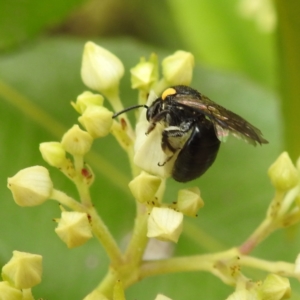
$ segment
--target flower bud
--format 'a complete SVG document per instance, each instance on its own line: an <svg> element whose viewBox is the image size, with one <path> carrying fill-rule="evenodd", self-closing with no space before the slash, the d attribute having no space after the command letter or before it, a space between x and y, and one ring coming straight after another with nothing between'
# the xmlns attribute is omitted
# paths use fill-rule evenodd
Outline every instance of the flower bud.
<svg viewBox="0 0 300 300"><path fill-rule="evenodd" d="M151 85L156 81L158 80L158 69L157 56L154 54L152 54L149 61L145 61L145 59L141 59L139 63L134 67L130 70L131 74L131 85L132 89L136 89L149 90Z"/></svg>
<svg viewBox="0 0 300 300"><path fill-rule="evenodd" d="M11 191L13 195L14 201L20 206L33 206L41 204L47 200L50 196L53 188L53 184L50 178L49 173L47 169L41 166L34 166L21 170L14 176L8 179L8 187Z"/></svg>
<svg viewBox="0 0 300 300"><path fill-rule="evenodd" d="M61 215L61 219L59 221L58 226L55 231L63 242L69 247L67 248L73 248L79 246L83 244L92 237L91 227L86 213L76 212L71 212L63 211Z"/></svg>
<svg viewBox="0 0 300 300"><path fill-rule="evenodd" d="M227 297L226 300L257 300L262 299L258 297L255 291L250 291L245 289L241 289L236 291Z"/></svg>
<svg viewBox="0 0 300 300"><path fill-rule="evenodd" d="M152 238L156 238L162 240L166 240L170 241L177 242L182 231L183 225L183 215L181 212L177 212L172 209L168 208L164 208L154 207L152 210L150 215L148 219L148 228L147 237Z"/></svg>
<svg viewBox="0 0 300 300"><path fill-rule="evenodd" d="M89 91L85 91L77 97L76 103L72 102L70 103L79 114L83 114L87 107L92 106L90 105L103 106L104 99L102 95L98 94L95 94Z"/></svg>
<svg viewBox="0 0 300 300"><path fill-rule="evenodd" d="M103 137L109 134L111 128L113 123L113 113L104 107L100 106L89 106L85 111L82 116L78 118L79 121L93 138L96 138Z"/></svg>
<svg viewBox="0 0 300 300"><path fill-rule="evenodd" d="M61 144L62 143L56 142L45 142L40 144L39 149L41 153L44 160L50 165L54 167L59 168L63 166L67 163L66 158L66 153Z"/></svg>
<svg viewBox="0 0 300 300"><path fill-rule="evenodd" d="M270 178L273 185L277 190L286 191L296 186L299 182L299 176L298 172L296 168L293 164L287 152L283 152L277 159L270 167L268 171L268 174Z"/></svg>
<svg viewBox="0 0 300 300"><path fill-rule="evenodd" d="M13 251L13 256L7 264L3 266L2 271L2 278L7 281L16 288L25 289L31 288L41 282L42 272L42 256L34 254L16 251Z"/></svg>
<svg viewBox="0 0 300 300"><path fill-rule="evenodd" d="M4 281L2 282L0 282L0 300L8 300L6 299L13 300L22 300L23 298L21 290L14 287L9 284L8 282Z"/></svg>
<svg viewBox="0 0 300 300"><path fill-rule="evenodd" d="M155 299L156 300L172 300L172 299L161 294L158 294Z"/></svg>
<svg viewBox="0 0 300 300"><path fill-rule="evenodd" d="M260 289L260 295L262 299L272 299L277 300L290 298L291 294L291 289L289 281L287 278L274 274L269 274L265 280L264 281Z"/></svg>
<svg viewBox="0 0 300 300"><path fill-rule="evenodd" d="M85 45L83 55L81 71L81 76L83 81L85 85L92 89L102 92L118 88L120 80L124 74L124 67L122 63L115 55L103 48L99 46L92 42L87 42Z"/></svg>
<svg viewBox="0 0 300 300"><path fill-rule="evenodd" d="M166 81L173 85L190 85L192 79L194 63L194 57L191 53L183 51L176 51L174 54L165 58L162 63L162 69L163 75Z"/></svg>
<svg viewBox="0 0 300 300"><path fill-rule="evenodd" d="M300 280L300 254L298 254L298 255L295 262L295 267L294 272L297 276L298 280Z"/></svg>
<svg viewBox="0 0 300 300"><path fill-rule="evenodd" d="M129 183L129 187L131 192L136 200L142 203L153 200L157 191L158 191L160 185L162 180L158 177L149 174L143 171Z"/></svg>
<svg viewBox="0 0 300 300"><path fill-rule="evenodd" d="M185 189L179 190L178 194L178 198L176 207L179 211L188 216L196 216L199 209L204 206L204 202L200 196L200 192L199 188L195 187L196 188Z"/></svg>
<svg viewBox="0 0 300 300"><path fill-rule="evenodd" d="M63 137L61 143L64 149L68 152L73 155L77 155L82 156L86 154L90 149L93 141L93 139L90 134L80 129L78 125L73 125L73 127L66 132Z"/></svg>
<svg viewBox="0 0 300 300"><path fill-rule="evenodd" d="M110 300L102 294L102 293L97 290L95 290L93 291L82 300Z"/></svg>

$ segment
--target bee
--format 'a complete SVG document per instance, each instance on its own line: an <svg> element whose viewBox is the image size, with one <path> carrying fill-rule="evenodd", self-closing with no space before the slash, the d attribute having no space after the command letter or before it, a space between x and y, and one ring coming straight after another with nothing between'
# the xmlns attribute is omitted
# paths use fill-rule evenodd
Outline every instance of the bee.
<svg viewBox="0 0 300 300"><path fill-rule="evenodd" d="M241 138L253 145L260 144L265 144L269 142L264 139L260 130L238 115L217 104L196 90L190 87L181 85L168 88L150 105L140 105L132 106L117 113L112 117L116 117L121 114L132 109L143 107L147 108L146 117L149 124L146 133L149 137L159 123L162 128L160 141L162 150L166 156L165 160L156 162L160 168L172 162L171 171L171 175L177 182L187 182L197 178L204 174L213 163L217 156L221 142L225 140L230 133L236 137Z"/></svg>

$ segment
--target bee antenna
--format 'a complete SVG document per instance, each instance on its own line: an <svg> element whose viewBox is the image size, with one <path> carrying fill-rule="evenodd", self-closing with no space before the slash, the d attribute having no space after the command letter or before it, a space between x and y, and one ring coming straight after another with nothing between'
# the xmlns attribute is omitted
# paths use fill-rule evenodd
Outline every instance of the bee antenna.
<svg viewBox="0 0 300 300"><path fill-rule="evenodd" d="M133 105L135 106L131 106L120 111L116 113L111 117L114 118L115 118L120 115L126 112L134 109L143 107L147 109L148 109L148 106L146 105Z"/></svg>

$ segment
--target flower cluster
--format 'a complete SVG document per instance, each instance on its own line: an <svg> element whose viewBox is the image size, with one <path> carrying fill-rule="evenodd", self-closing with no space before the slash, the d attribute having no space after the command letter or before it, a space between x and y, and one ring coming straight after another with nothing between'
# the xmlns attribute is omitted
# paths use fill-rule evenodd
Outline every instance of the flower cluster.
<svg viewBox="0 0 300 300"><path fill-rule="evenodd" d="M81 72L83 82L96 93L85 91L70 105L79 113L78 124L74 124L63 136L61 141L41 142L40 151L43 158L50 166L56 168L74 183L78 192L78 201L55 188L47 169L41 166L30 167L22 170L8 180L8 186L16 203L21 206L38 206L49 199L60 202L60 218L54 218L57 224L55 232L68 248L81 246L94 236L99 241L110 259L110 265L105 280L83 299L88 300L101 299L125 300L124 291L128 286L144 278L152 275L177 271L200 270L209 271L227 284L236 286L236 291L227 299L284 299L290 295L290 287L287 277L300 277L299 261L294 264L259 261L246 255L276 229L289 226L300 221L299 196L299 162L297 168L293 165L287 153L283 153L269 169L269 175L276 192L265 219L253 234L240 247L219 253L179 258L167 258L163 260L143 260L144 255L149 238L177 243L182 232L184 216L196 217L200 208L204 205L199 188L194 187L178 190L177 199L165 199L166 178L170 176L171 161L165 166L158 166L157 162L166 162L166 156L161 147L161 135L163 129L158 122L150 137L145 136L149 125L145 110L139 111L135 132L125 114L116 119L113 113L124 110L119 94L120 81L124 74L124 65L115 55L91 42L87 42L84 48ZM92 167L85 163L85 156L90 150L95 139L104 137L111 133L127 153L132 170L133 178L128 185L137 206L137 214L131 238L125 250L121 250L114 238L94 207L90 194L90 188L95 178ZM173 85L189 85L192 79L194 60L192 54L184 51L178 51L163 60L160 69L157 56L153 53L148 60L142 57L138 64L131 69L131 87L138 90L138 104L149 106L164 89ZM2 295L8 295L5 299L26 299L23 293L31 293L31 288L41 281L41 256L14 251L13 259L2 269L2 277L4 281L0 283L0 300ZM265 279L257 283L245 277L241 270L243 266L262 268L270 274ZM168 300L171 299L160 294L154 300ZM106 99L115 112L104 107Z"/></svg>

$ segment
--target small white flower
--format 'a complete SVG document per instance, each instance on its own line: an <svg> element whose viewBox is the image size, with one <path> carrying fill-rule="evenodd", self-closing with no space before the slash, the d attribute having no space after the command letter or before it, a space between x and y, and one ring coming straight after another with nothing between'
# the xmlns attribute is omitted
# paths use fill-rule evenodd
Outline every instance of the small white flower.
<svg viewBox="0 0 300 300"><path fill-rule="evenodd" d="M1 283L0 281L0 300L22 300L23 298L21 290L16 288L12 286L6 281L2 281Z"/></svg>
<svg viewBox="0 0 300 300"><path fill-rule="evenodd" d="M163 178L168 178L171 174L174 162L176 159L177 155L174 155L172 159L162 166L158 164L162 164L169 158L163 150L162 151L161 142L162 132L165 128L159 123L157 123L154 129L148 135L144 134L148 131L149 123L146 118L146 110L141 111L139 120L136 126L136 139L134 147L135 154L134 157L134 163L139 167L149 173L157 176ZM146 105L150 106L157 97L154 92L151 91L149 95L148 100Z"/></svg>
<svg viewBox="0 0 300 300"><path fill-rule="evenodd" d="M13 256L9 262L2 268L2 277L16 288L25 289L31 288L41 282L42 274L42 256L40 255L22 252L17 251L13 251Z"/></svg>
<svg viewBox="0 0 300 300"><path fill-rule="evenodd" d="M113 122L113 113L106 108L101 106L97 106L93 105L88 107L87 108L84 112L81 117L78 118L79 122L83 125L89 134L94 138L104 137L104 136L108 135L112 126Z"/></svg>
<svg viewBox="0 0 300 300"><path fill-rule="evenodd" d="M166 81L171 85L190 85L192 79L194 63L194 57L191 53L184 51L176 51L174 54L169 56L164 59L162 63L162 67L163 75Z"/></svg>
<svg viewBox="0 0 300 300"><path fill-rule="evenodd" d="M104 99L102 95L98 94L91 93L90 91L85 91L77 97L76 103L72 102L70 103L79 114L83 114L87 107L92 106L90 105L103 106Z"/></svg>
<svg viewBox="0 0 300 300"><path fill-rule="evenodd" d="M182 231L183 225L183 215L181 212L177 212L172 209L168 208L164 208L154 207L152 210L150 215L148 219L148 226L147 237L151 238L155 238L163 240L167 240L177 242Z"/></svg>
<svg viewBox="0 0 300 300"><path fill-rule="evenodd" d="M153 200L157 191L158 191L160 185L162 180L159 177L148 174L146 172L142 172L130 182L129 185L130 190L136 200L142 203Z"/></svg>
<svg viewBox="0 0 300 300"><path fill-rule="evenodd" d="M124 76L124 67L121 61L113 54L107 50L99 46L92 42L87 42L85 45L83 55L81 71L81 76L83 81L85 85L94 90L105 93L106 91L118 88L120 79Z"/></svg>
<svg viewBox="0 0 300 300"><path fill-rule="evenodd" d="M71 212L63 211L61 215L61 219L59 220L58 227L54 230L60 238L69 248L73 248L79 246L83 244L92 237L91 227L86 213L76 212Z"/></svg>
<svg viewBox="0 0 300 300"><path fill-rule="evenodd" d="M34 166L21 170L14 176L8 179L8 187L11 191L13 195L14 200L18 205L23 206L33 206L41 204L47 200L50 196L53 189L53 184L50 178L49 173L47 169L41 166Z"/></svg>
<svg viewBox="0 0 300 300"><path fill-rule="evenodd" d="M66 153L61 144L62 143L56 142L45 142L40 144L39 149L41 153L44 160L50 165L59 168L63 166L67 163L66 158Z"/></svg>
<svg viewBox="0 0 300 300"><path fill-rule="evenodd" d="M68 152L73 155L78 155L82 156L84 155L90 150L93 140L92 136L88 133L80 129L78 125L73 125L73 127L66 132L63 137L61 143L64 149Z"/></svg>
<svg viewBox="0 0 300 300"><path fill-rule="evenodd" d="M285 191L289 190L296 186L299 182L299 174L296 168L293 164L287 152L283 152L277 159L270 167L268 171L268 174L274 187L278 190Z"/></svg>

